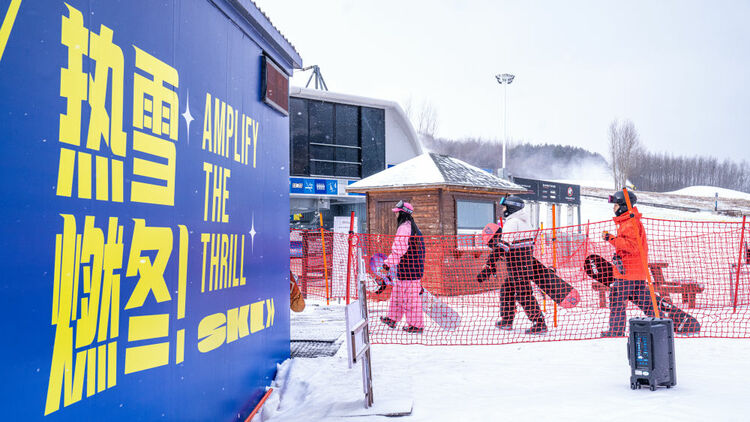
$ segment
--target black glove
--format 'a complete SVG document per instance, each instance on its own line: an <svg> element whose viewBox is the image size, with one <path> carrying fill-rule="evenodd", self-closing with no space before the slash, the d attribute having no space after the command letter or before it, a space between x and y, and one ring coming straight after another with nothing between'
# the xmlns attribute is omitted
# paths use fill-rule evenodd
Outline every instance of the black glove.
<svg viewBox="0 0 750 422"><path fill-rule="evenodd" d="M389 266L388 265L384 263L381 268L379 272L380 274L378 274L384 277L382 278L376 278L376 281L379 286L379 287L375 292L375 294L380 294L386 289L387 285L387 284L383 278L388 277Z"/></svg>
<svg viewBox="0 0 750 422"><path fill-rule="evenodd" d="M477 274L476 279L477 282L481 283L487 279L487 275L485 270L484 269L479 273Z"/></svg>
<svg viewBox="0 0 750 422"><path fill-rule="evenodd" d="M385 281L381 279L376 279L376 283L377 283L379 287L375 292L375 294L380 294L386 289L387 285Z"/></svg>
<svg viewBox="0 0 750 422"><path fill-rule="evenodd" d="M377 269L376 274L379 278L384 278L388 277L389 267L389 266L384 263L381 267Z"/></svg>
<svg viewBox="0 0 750 422"><path fill-rule="evenodd" d="M485 265L476 278L477 282L481 283L486 280L490 278L495 272L495 268L496 267L492 266Z"/></svg>

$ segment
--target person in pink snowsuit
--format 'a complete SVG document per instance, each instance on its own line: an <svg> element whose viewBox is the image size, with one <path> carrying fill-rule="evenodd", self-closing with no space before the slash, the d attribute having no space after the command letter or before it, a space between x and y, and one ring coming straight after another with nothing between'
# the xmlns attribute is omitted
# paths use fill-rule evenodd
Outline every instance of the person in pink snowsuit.
<svg viewBox="0 0 750 422"><path fill-rule="evenodd" d="M420 333L424 330L422 303L420 296L421 288L421 279L424 273L424 263L425 249L422 234L412 216L414 209L409 202L399 201L392 210L397 214L398 229L389 255L386 259L380 271L383 275L388 274L390 268L397 265L395 283L390 300L387 317L381 317L381 322L394 329L398 321L405 316L408 325L402 329L408 332L415 333Z"/></svg>

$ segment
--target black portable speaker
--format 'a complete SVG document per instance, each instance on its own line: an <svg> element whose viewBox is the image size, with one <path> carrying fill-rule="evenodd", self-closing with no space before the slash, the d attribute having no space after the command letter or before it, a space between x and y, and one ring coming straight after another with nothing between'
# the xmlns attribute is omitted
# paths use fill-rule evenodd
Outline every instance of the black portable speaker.
<svg viewBox="0 0 750 422"><path fill-rule="evenodd" d="M643 386L648 386L653 392L658 387L663 386L670 388L676 385L673 320L665 318L649 318L630 318L630 332L627 347L631 372L630 381L631 389L639 389Z"/></svg>

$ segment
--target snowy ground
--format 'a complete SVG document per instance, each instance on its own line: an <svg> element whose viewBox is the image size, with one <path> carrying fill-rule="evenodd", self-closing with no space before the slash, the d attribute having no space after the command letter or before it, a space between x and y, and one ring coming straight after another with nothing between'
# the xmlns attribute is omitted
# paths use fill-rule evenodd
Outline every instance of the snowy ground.
<svg viewBox="0 0 750 422"><path fill-rule="evenodd" d="M742 217L725 215L713 212L713 201L709 206L707 201L698 202L683 197L679 197L664 204L698 208L702 209L696 212L684 211L642 204L636 205L644 217L659 219L694 221L741 221ZM582 198L582 223L608 220L612 218L612 205L606 199L610 191L592 191L600 197L587 196ZM663 202L655 197L660 194L636 192L640 201L642 197L644 202L655 203ZM742 209L750 214L750 201L733 200L733 202L742 202Z"/></svg>
<svg viewBox="0 0 750 422"><path fill-rule="evenodd" d="M745 377L750 373L750 340L676 338L677 386L671 389L661 388L655 391L629 389L629 367L626 356L626 338L599 340L537 343L490 346L429 346L373 345L372 364L375 403L380 406L396 405L400 399L413 400L413 413L398 420L413 421L565 420L603 421L640 419L692 421L717 420L725 421L746 420L750 410L750 388ZM334 416L341 408L358 409L363 403L362 382L360 366L348 370L346 350L342 347L334 357L307 359L299 358L287 360L280 366L274 389L262 412L254 421L377 421L394 420L383 416L347 417ZM306 321L326 320L322 306L308 306ZM343 312L343 305L332 305ZM321 318L310 317L321 311Z"/></svg>
<svg viewBox="0 0 750 422"><path fill-rule="evenodd" d="M625 338L478 346L373 345L372 364L375 406L400 406L404 399L413 401L413 412L399 420L415 421L573 420L596 421L645 419L671 421L742 421L750 419L750 385L746 378L750 372L750 340L679 337L675 339L677 386L671 389L647 390L630 390ZM289 359L280 365L272 394L254 421L369 421L394 420L383 416L341 417L342 409L352 411L363 407L362 379L360 366L348 370L346 349L342 347L333 357ZM712 213L712 198L646 193L637 193L642 200L702 209L696 212L638 205L645 217L679 220L736 221L740 218ZM331 318L338 312L343 316L343 305L334 303L330 309L311 301L303 314L292 314L293 337L312 337L300 333L323 333L328 338L335 332L344 333L343 318ZM582 197L582 220L594 222L612 218L612 206L598 196L606 197L607 189L603 186L583 189L594 196ZM750 201L734 199L725 206L750 211Z"/></svg>
<svg viewBox="0 0 750 422"><path fill-rule="evenodd" d="M693 186L667 193L673 194L714 198L717 193L720 198L728 198L750 200L750 194L733 190L708 186Z"/></svg>

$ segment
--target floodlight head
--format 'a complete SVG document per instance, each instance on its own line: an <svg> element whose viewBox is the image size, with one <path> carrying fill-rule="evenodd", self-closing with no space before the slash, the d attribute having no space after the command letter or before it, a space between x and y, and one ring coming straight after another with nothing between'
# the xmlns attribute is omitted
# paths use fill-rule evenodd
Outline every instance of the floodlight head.
<svg viewBox="0 0 750 422"><path fill-rule="evenodd" d="M506 73L502 74L498 74L495 76L499 84L510 84L514 81L515 75Z"/></svg>

